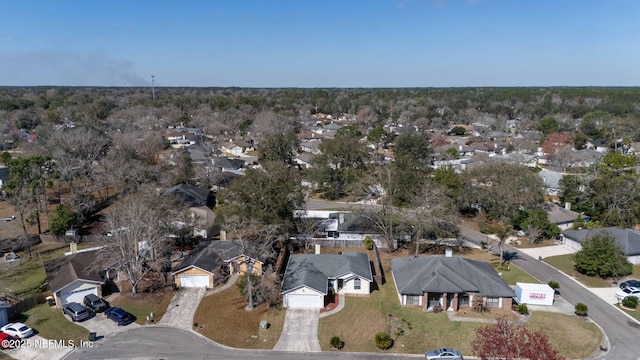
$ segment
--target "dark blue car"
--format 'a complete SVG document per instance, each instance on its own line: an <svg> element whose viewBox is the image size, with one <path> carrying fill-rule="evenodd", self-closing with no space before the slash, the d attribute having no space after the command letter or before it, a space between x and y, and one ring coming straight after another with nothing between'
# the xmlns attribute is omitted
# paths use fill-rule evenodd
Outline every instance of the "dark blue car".
<svg viewBox="0 0 640 360"><path fill-rule="evenodd" d="M117 323L118 326L124 326L131 323L136 320L131 314L120 308L116 307L111 307L104 312L107 317Z"/></svg>

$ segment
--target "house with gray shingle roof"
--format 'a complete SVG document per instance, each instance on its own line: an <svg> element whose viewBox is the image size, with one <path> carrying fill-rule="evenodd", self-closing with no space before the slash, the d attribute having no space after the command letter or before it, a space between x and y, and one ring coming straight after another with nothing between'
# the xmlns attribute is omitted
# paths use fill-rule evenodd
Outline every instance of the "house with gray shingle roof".
<svg viewBox="0 0 640 360"><path fill-rule="evenodd" d="M563 243L577 250L581 250L583 242L595 235L604 234L613 236L615 242L622 250L632 264L640 264L640 231L615 227L606 227L608 228L587 229L563 231Z"/></svg>
<svg viewBox="0 0 640 360"><path fill-rule="evenodd" d="M368 254L364 252L345 252L341 254L299 254L290 256L283 278L283 282L281 294L283 295L283 308L323 308L335 293L368 295L371 290L371 284L373 280Z"/></svg>
<svg viewBox="0 0 640 360"><path fill-rule="evenodd" d="M248 271L247 262L252 264L251 270L253 275L260 276L264 265L269 259L269 255L260 253L254 243L247 241L244 242L236 240L217 240L213 241L201 243L198 247L191 252L173 272L175 284L179 287L201 287L210 288L214 287L225 274L244 274Z"/></svg>
<svg viewBox="0 0 640 360"><path fill-rule="evenodd" d="M423 257L415 257L395 258L391 260L392 272L396 287L398 297L402 306L419 306L425 311L433 311L438 308L449 311L457 311L463 308L471 308L475 297L481 296L486 307L510 309L514 292L488 263L456 256L425 256Z"/></svg>

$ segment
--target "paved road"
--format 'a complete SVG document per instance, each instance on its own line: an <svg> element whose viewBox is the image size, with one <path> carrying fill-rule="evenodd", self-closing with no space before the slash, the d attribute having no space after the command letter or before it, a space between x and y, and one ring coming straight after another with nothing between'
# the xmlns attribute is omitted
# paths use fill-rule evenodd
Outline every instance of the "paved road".
<svg viewBox="0 0 640 360"><path fill-rule="evenodd" d="M195 359L227 359L231 360L252 359L292 360L303 359L336 360L336 358L345 359L414 359L425 358L422 354L410 355L403 355L368 353L326 352L303 353L299 352L287 352L268 350L249 350L228 348L217 344L193 332L189 331L156 325L133 329L106 337L96 343L95 347L76 350L63 359L67 360L104 359L182 359L186 360Z"/></svg>
<svg viewBox="0 0 640 360"><path fill-rule="evenodd" d="M594 355L593 359L640 359L640 328L637 323L631 320L625 315L580 284L573 279L563 273L543 262L533 258L507 244L505 251L511 262L530 274L541 282L546 283L551 280L556 280L560 285L560 290L563 298L573 304L580 303L587 304L589 311L588 316L603 329L608 339L603 346L609 349L608 353L601 352ZM464 228L461 235L473 243L479 244L483 241L487 241L487 236L478 232Z"/></svg>

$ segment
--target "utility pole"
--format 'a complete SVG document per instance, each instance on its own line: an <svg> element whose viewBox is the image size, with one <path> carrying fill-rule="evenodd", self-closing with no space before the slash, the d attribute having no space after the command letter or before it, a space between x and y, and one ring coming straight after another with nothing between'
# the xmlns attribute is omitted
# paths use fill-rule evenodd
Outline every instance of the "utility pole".
<svg viewBox="0 0 640 360"><path fill-rule="evenodd" d="M151 75L152 83L152 99L155 100L155 76L153 75Z"/></svg>

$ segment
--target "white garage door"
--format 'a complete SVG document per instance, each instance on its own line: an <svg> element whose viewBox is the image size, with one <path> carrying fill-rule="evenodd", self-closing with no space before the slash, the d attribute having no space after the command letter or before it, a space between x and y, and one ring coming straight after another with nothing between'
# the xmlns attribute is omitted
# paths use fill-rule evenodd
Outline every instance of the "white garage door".
<svg viewBox="0 0 640 360"><path fill-rule="evenodd" d="M82 304L85 295L91 294L98 295L97 288L93 287L94 288L87 288L79 290L72 291L67 293L61 294L60 298L61 298L62 305L72 302L76 302Z"/></svg>
<svg viewBox="0 0 640 360"><path fill-rule="evenodd" d="M181 275L179 276L181 287L208 287L209 283L209 275Z"/></svg>
<svg viewBox="0 0 640 360"><path fill-rule="evenodd" d="M320 301L321 296L317 295L297 294L287 294L287 308L321 308Z"/></svg>

